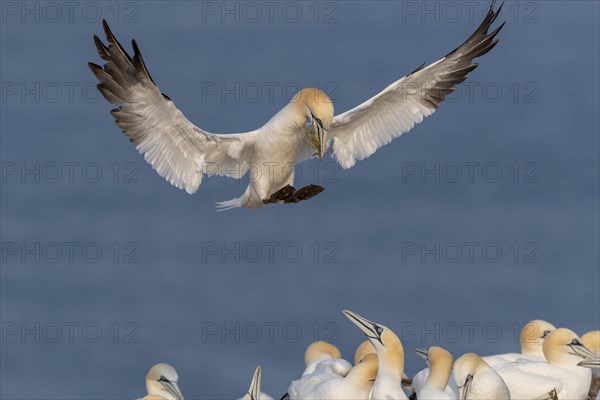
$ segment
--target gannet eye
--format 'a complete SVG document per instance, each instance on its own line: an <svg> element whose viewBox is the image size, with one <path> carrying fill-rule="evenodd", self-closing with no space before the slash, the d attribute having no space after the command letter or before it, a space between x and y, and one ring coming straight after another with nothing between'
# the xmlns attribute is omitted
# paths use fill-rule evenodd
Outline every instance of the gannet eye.
<svg viewBox="0 0 600 400"><path fill-rule="evenodd" d="M577 339L573 339L570 344L573 345L581 345L581 344Z"/></svg>
<svg viewBox="0 0 600 400"><path fill-rule="evenodd" d="M383 331L384 330L380 327L377 327L377 331L380 335Z"/></svg>
<svg viewBox="0 0 600 400"><path fill-rule="evenodd" d="M157 380L160 382L170 382L169 380L162 375L161 375L159 379Z"/></svg>

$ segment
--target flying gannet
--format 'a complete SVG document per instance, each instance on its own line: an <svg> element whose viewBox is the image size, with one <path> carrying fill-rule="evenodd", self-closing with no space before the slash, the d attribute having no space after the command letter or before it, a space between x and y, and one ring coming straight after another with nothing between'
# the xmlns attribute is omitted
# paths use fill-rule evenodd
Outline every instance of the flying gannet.
<svg viewBox="0 0 600 400"><path fill-rule="evenodd" d="M509 388L512 398L522 400L548 398L548 394L552 392L560 399L586 399L590 386L592 374L590 368L600 368L600 357L595 354L581 343L578 336L571 330L564 328L559 328L549 333L544 340L543 349L546 361L534 361L520 359L516 361L496 366L495 368Z"/></svg>
<svg viewBox="0 0 600 400"><path fill-rule="evenodd" d="M175 369L170 364L160 363L152 367L147 374L146 379L146 387L148 395L144 399L148 398L151 399L155 396L154 398L163 398L167 400L183 400L184 398L178 386L178 374Z"/></svg>
<svg viewBox="0 0 600 400"><path fill-rule="evenodd" d="M380 147L407 132L436 110L445 97L478 66L472 61L488 52L499 42L494 39L504 24L489 33L489 29L499 14L501 7L495 12L493 3L481 25L464 43L441 59L427 66L423 65L355 108L335 116L333 105L329 97L318 89L310 88L299 91L289 103L260 128L246 133L226 134L209 133L190 122L168 97L159 90L149 73L136 42L132 40L133 58L124 50L104 20L103 26L109 45L105 46L98 37L93 37L100 56L105 62L103 66L92 63L87 64L99 81L98 89L110 103L117 105L111 112L117 124L155 170L171 184L192 194L198 190L204 176L220 175L240 179L248 174L249 184L241 197L218 203L216 207L222 210L239 207L255 209L271 203L296 203L319 194L324 189L317 185L309 185L298 190L294 188L294 165L315 156L321 159L328 151L344 170L370 156Z"/></svg>
<svg viewBox="0 0 600 400"><path fill-rule="evenodd" d="M364 333L375 348L378 360L378 370L374 384L371 392L370 399L375 400L389 399L402 400L409 399L402 388L402 384L404 368L404 350L401 341L392 330L384 326L370 321L351 311L345 310L342 312L349 319Z"/></svg>

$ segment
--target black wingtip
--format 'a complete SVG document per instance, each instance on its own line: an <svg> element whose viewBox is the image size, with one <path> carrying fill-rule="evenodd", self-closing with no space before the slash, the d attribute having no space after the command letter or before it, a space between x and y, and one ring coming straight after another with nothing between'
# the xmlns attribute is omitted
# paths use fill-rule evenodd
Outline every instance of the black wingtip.
<svg viewBox="0 0 600 400"><path fill-rule="evenodd" d="M92 72L100 70L103 70L101 66L92 62L88 62L87 64L88 66L92 71Z"/></svg>

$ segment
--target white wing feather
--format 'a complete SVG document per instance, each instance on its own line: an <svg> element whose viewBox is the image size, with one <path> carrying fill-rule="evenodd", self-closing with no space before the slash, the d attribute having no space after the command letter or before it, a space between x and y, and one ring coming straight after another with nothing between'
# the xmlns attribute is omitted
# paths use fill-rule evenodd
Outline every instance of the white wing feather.
<svg viewBox="0 0 600 400"><path fill-rule="evenodd" d="M454 86L464 81L470 71L474 70L477 66L472 60L490 51L498 42L493 40L504 24L488 34L488 30L497 17L502 7L495 11L492 4L485 19L475 32L466 42L443 58L425 68L420 67L412 73L393 83L377 95L351 110L334 117L328 136L333 139L333 156L344 169L350 168L359 160L367 158L380 148L411 129L416 124L420 123L424 117L431 115L448 94L454 90Z"/></svg>
<svg viewBox="0 0 600 400"><path fill-rule="evenodd" d="M97 36L94 37L99 54L106 62L103 67L90 62L89 66L100 82L98 88L107 100L120 106L111 112L119 126L138 150L160 175L173 185L191 194L197 191L202 181L203 175L223 175L239 179L247 172L249 161L252 157L255 137L255 133L221 135L207 132L191 123L166 95L163 95L150 77L135 41L133 41L134 57L129 56L114 36L105 21L103 22L109 46L105 46Z"/></svg>

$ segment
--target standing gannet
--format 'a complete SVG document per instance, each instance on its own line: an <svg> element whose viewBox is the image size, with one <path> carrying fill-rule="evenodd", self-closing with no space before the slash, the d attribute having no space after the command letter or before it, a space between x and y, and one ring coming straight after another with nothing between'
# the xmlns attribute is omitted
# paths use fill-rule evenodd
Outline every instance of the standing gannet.
<svg viewBox="0 0 600 400"><path fill-rule="evenodd" d="M109 45L105 46L98 37L93 37L100 56L106 63L102 66L92 63L88 65L99 81L98 89L109 102L119 106L111 112L117 124L155 170L171 184L192 194L198 190L204 175L219 175L240 179L249 173L249 185L241 197L216 204L221 209L240 207L255 209L271 203L294 203L311 198L324 190L320 186L310 185L298 190L294 188L294 165L314 156L321 158L329 151L342 168L347 169L412 128L434 112L447 95L478 66L473 60L489 52L498 42L494 39L504 24L488 34L502 7L495 11L493 3L482 23L468 40L441 59L426 67L421 66L357 107L336 116L330 98L320 90L312 88L302 90L282 109L261 128L246 133L232 134L218 134L210 133L192 124L166 95L162 94L150 75L135 41L131 42L135 56L130 56L119 43L104 20L103 25Z"/></svg>
<svg viewBox="0 0 600 400"><path fill-rule="evenodd" d="M508 387L499 374L480 357L474 353L467 353L454 362L453 375L455 381L458 386L458 397L463 400L511 400L511 394Z"/></svg>
<svg viewBox="0 0 600 400"><path fill-rule="evenodd" d="M415 349L415 353L425 359L429 367L426 374L420 373L413 378L411 386L416 394L418 399L427 400L432 400L457 399L456 393L449 385L452 372L454 359L450 353L441 347L432 346L428 349Z"/></svg>
<svg viewBox="0 0 600 400"><path fill-rule="evenodd" d="M376 354L369 354L364 357L360 363L350 369L350 371L344 376L333 376L327 379L320 380L315 385L311 384L307 385L307 382L297 381L293 382L288 391L289 399L294 400L367 400L378 372L378 360Z"/></svg>
<svg viewBox="0 0 600 400"><path fill-rule="evenodd" d="M376 354L376 352L375 348L371 343L369 340L365 340L358 346L355 352L354 359L354 364L357 365L366 355L371 354Z"/></svg>
<svg viewBox="0 0 600 400"><path fill-rule="evenodd" d="M146 377L146 387L148 395L153 396L161 396L167 400L183 400L184 398L178 386L178 374L174 368L170 365L165 363L160 363L153 366L149 371Z"/></svg>
<svg viewBox="0 0 600 400"><path fill-rule="evenodd" d="M382 325L374 323L355 313L344 309L343 314L359 327L376 349L378 360L378 370L376 379L372 389L370 398L374 400L387 399L408 399L401 386L403 377L404 367L404 350L401 341L393 331Z"/></svg>
<svg viewBox="0 0 600 400"><path fill-rule="evenodd" d="M498 365L516 361L521 358L531 360L537 360L541 361L545 360L543 349L544 338L552 331L556 329L554 325L544 320L533 320L524 325L520 333L520 343L521 353L508 353L481 357L484 361L494 368Z"/></svg>
<svg viewBox="0 0 600 400"><path fill-rule="evenodd" d="M556 391L556 396L560 399L586 399L591 381L591 368L599 366L600 358L583 345L576 334L571 330L564 328L559 328L549 333L545 339L543 347L545 357L547 361L518 360L514 362L498 365L496 369L508 386L514 399L534 399L547 398L550 392Z"/></svg>

